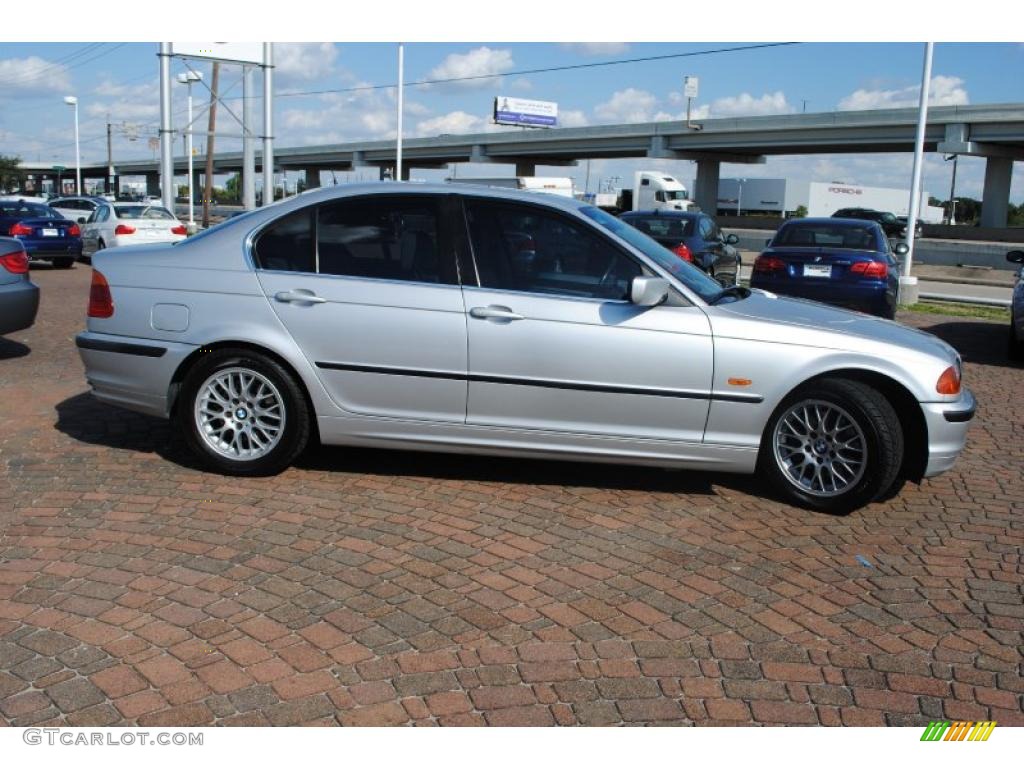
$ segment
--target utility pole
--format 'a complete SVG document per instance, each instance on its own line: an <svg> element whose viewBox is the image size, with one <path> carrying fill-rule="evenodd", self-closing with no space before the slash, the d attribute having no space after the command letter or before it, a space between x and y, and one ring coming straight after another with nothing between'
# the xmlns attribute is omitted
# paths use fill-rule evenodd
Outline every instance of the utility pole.
<svg viewBox="0 0 1024 768"><path fill-rule="evenodd" d="M403 181L403 127L404 69L404 44L399 42L398 49L398 79L397 102L397 134L396 157L396 181Z"/></svg>
<svg viewBox="0 0 1024 768"><path fill-rule="evenodd" d="M918 119L915 141L915 145L906 239L908 250L904 258L902 274L899 280L899 304L905 306L916 304L918 299L919 291L916 277L911 274L914 251L915 227L919 213L924 141L928 109L934 43L928 42L925 46L925 50L920 89Z"/></svg>
<svg viewBox="0 0 1024 768"><path fill-rule="evenodd" d="M956 180L958 155L955 154L949 157L944 158L947 160L952 159L953 163L949 199L949 203L947 215L947 222L950 226L955 224L955 186Z"/></svg>
<svg viewBox="0 0 1024 768"><path fill-rule="evenodd" d="M262 205L266 206L274 203L274 176L273 172L274 164L273 141L273 86L272 82L273 62L273 43L264 43L263 84L263 106L264 110L263 123L263 152L262 159L263 181L263 190Z"/></svg>
<svg viewBox="0 0 1024 768"><path fill-rule="evenodd" d="M219 74L220 62L214 61L212 67L207 142L202 220L202 225L204 229L209 227L210 221L210 203L213 195L214 153Z"/></svg>
<svg viewBox="0 0 1024 768"><path fill-rule="evenodd" d="M112 126L110 122L110 117L108 112L106 125L107 135L107 179L104 188L107 194L111 194L114 184L114 168L112 156Z"/></svg>
<svg viewBox="0 0 1024 768"><path fill-rule="evenodd" d="M171 43L160 43L159 53L160 81L160 176L162 203L168 210L173 211L175 203L173 152L172 142L173 138L171 104L171 90L170 75Z"/></svg>

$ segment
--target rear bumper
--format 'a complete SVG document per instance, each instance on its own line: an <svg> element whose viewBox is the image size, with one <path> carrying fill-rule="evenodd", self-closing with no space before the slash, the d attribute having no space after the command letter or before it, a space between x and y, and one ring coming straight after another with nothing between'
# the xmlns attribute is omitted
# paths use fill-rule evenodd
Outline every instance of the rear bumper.
<svg viewBox="0 0 1024 768"><path fill-rule="evenodd" d="M970 423L976 412L976 401L971 391L965 388L962 392L960 400L954 402L921 404L928 430L928 459L924 475L928 478L951 469L963 449Z"/></svg>
<svg viewBox="0 0 1024 768"><path fill-rule="evenodd" d="M24 248L30 259L37 259L46 260L54 258L65 258L69 257L76 258L81 255L83 242L79 239L62 241L55 238L49 239L21 239Z"/></svg>
<svg viewBox="0 0 1024 768"><path fill-rule="evenodd" d="M844 283L810 282L806 280L770 279L756 277L751 279L751 286L782 295L806 299L837 306L875 313L882 313L895 307L897 298L895 289L882 282Z"/></svg>
<svg viewBox="0 0 1024 768"><path fill-rule="evenodd" d="M39 288L28 280L20 280L15 283L0 285L0 335L23 330L32 326L37 313L39 301Z"/></svg>
<svg viewBox="0 0 1024 768"><path fill-rule="evenodd" d="M169 393L172 379L181 362L196 349L192 345L104 334L87 331L76 336L76 345L85 368L87 381L98 400L152 416L165 417L169 415Z"/></svg>

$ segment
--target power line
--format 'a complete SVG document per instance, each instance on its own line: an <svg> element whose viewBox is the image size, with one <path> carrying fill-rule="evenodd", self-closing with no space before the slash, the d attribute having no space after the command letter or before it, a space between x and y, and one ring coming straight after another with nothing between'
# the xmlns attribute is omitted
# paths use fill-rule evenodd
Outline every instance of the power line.
<svg viewBox="0 0 1024 768"><path fill-rule="evenodd" d="M109 54L127 45L127 43L118 43L107 49L95 53L95 49L89 52L96 54L69 65L61 64L49 66L55 70L62 69L66 72L75 69ZM24 78L20 77L0 84L9 86L13 84L22 85L29 83L47 74L46 67L35 74ZM93 45L103 46L108 44L102 43Z"/></svg>

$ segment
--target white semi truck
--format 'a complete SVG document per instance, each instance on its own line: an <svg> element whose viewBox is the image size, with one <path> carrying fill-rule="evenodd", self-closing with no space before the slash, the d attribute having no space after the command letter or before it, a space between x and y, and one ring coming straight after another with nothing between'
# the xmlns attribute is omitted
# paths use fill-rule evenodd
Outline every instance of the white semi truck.
<svg viewBox="0 0 1024 768"><path fill-rule="evenodd" d="M573 181L568 177L552 177L525 176L521 177L485 178L462 177L447 180L454 183L473 184L540 192L572 198L574 194Z"/></svg>
<svg viewBox="0 0 1024 768"><path fill-rule="evenodd" d="M690 199L686 187L672 176L660 171L636 171L632 190L623 188L617 194L601 193L595 196L595 204L599 207L618 212L642 210L665 210L698 211L699 207Z"/></svg>

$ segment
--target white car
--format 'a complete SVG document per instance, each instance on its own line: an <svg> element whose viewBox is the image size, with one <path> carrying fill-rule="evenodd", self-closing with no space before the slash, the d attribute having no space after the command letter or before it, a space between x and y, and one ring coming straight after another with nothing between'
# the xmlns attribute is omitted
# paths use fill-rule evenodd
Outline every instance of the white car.
<svg viewBox="0 0 1024 768"><path fill-rule="evenodd" d="M81 196L69 196L49 200L47 204L68 220L83 224L89 219L103 200L97 197Z"/></svg>
<svg viewBox="0 0 1024 768"><path fill-rule="evenodd" d="M96 252L107 248L156 243L172 243L186 238L186 226L164 207L142 203L111 203L100 200L96 209L82 228L83 256L90 258Z"/></svg>

